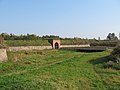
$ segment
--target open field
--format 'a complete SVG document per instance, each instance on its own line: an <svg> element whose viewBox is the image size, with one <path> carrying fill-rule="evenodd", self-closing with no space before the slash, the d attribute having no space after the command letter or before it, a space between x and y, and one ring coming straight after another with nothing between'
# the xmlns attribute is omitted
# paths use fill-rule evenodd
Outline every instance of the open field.
<svg viewBox="0 0 120 90"><path fill-rule="evenodd" d="M103 68L103 63L109 59L108 54L109 56L110 51L98 52L89 53L69 51L67 50L44 50L42 51L30 51L12 52L8 52L9 60L8 62L1 63L0 66L0 90L119 90L120 88L120 70L106 69Z"/></svg>

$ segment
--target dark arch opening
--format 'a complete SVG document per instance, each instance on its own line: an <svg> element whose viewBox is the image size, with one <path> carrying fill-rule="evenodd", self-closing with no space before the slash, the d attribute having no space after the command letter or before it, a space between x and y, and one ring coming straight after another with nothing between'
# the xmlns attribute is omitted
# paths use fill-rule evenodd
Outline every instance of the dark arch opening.
<svg viewBox="0 0 120 90"><path fill-rule="evenodd" d="M55 45L55 49L58 49L59 47L59 45L56 41Z"/></svg>

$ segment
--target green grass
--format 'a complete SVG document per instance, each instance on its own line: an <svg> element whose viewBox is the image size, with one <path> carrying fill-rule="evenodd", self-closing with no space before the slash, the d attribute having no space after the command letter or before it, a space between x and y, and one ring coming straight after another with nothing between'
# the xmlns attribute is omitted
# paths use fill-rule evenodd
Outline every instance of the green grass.
<svg viewBox="0 0 120 90"><path fill-rule="evenodd" d="M49 40L5 40L5 44L8 46L45 46L48 45L46 46L51 45L48 41Z"/></svg>
<svg viewBox="0 0 120 90"><path fill-rule="evenodd" d="M32 51L26 52L28 51L14 52L8 52L9 57L9 61L0 64L0 90L119 90L120 86L120 70L106 69L103 68L103 63L108 59L109 51L90 53L83 53L71 51L63 50L45 50L41 51Z"/></svg>
<svg viewBox="0 0 120 90"><path fill-rule="evenodd" d="M83 39L85 40L79 39L68 39L70 40L64 39L66 40L59 40L61 41L61 45L77 45L86 44L90 44L92 46L101 46L114 47L120 43L119 41L104 41L100 40L102 41L91 40L87 40ZM37 40L6 40L4 41L5 45L10 46L39 46L52 45L48 42L49 41L44 39L41 39Z"/></svg>
<svg viewBox="0 0 120 90"><path fill-rule="evenodd" d="M6 40L4 41L7 46L39 46L52 45L47 41L49 40L44 40L40 39L42 40ZM76 45L83 44L87 44L87 41L85 40L61 40L61 45Z"/></svg>

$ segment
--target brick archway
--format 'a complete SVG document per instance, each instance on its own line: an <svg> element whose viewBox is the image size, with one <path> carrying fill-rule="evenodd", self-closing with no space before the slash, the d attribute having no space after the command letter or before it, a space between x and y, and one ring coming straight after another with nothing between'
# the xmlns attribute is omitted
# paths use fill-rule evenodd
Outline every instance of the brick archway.
<svg viewBox="0 0 120 90"><path fill-rule="evenodd" d="M52 48L55 49L59 49L60 47L60 40L52 40Z"/></svg>

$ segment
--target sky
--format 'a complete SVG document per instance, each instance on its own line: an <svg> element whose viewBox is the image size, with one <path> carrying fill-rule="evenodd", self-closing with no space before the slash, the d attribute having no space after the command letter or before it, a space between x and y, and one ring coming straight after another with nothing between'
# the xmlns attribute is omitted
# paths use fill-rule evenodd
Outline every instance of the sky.
<svg viewBox="0 0 120 90"><path fill-rule="evenodd" d="M112 32L118 35L120 31L120 0L0 0L0 33L6 32L7 33L11 33L19 35L22 34L28 34L26 33L40 35L40 36L47 35L57 35L61 37L70 37L89 38L96 38L101 37L101 39L105 39L108 34L108 33L112 33Z"/></svg>

